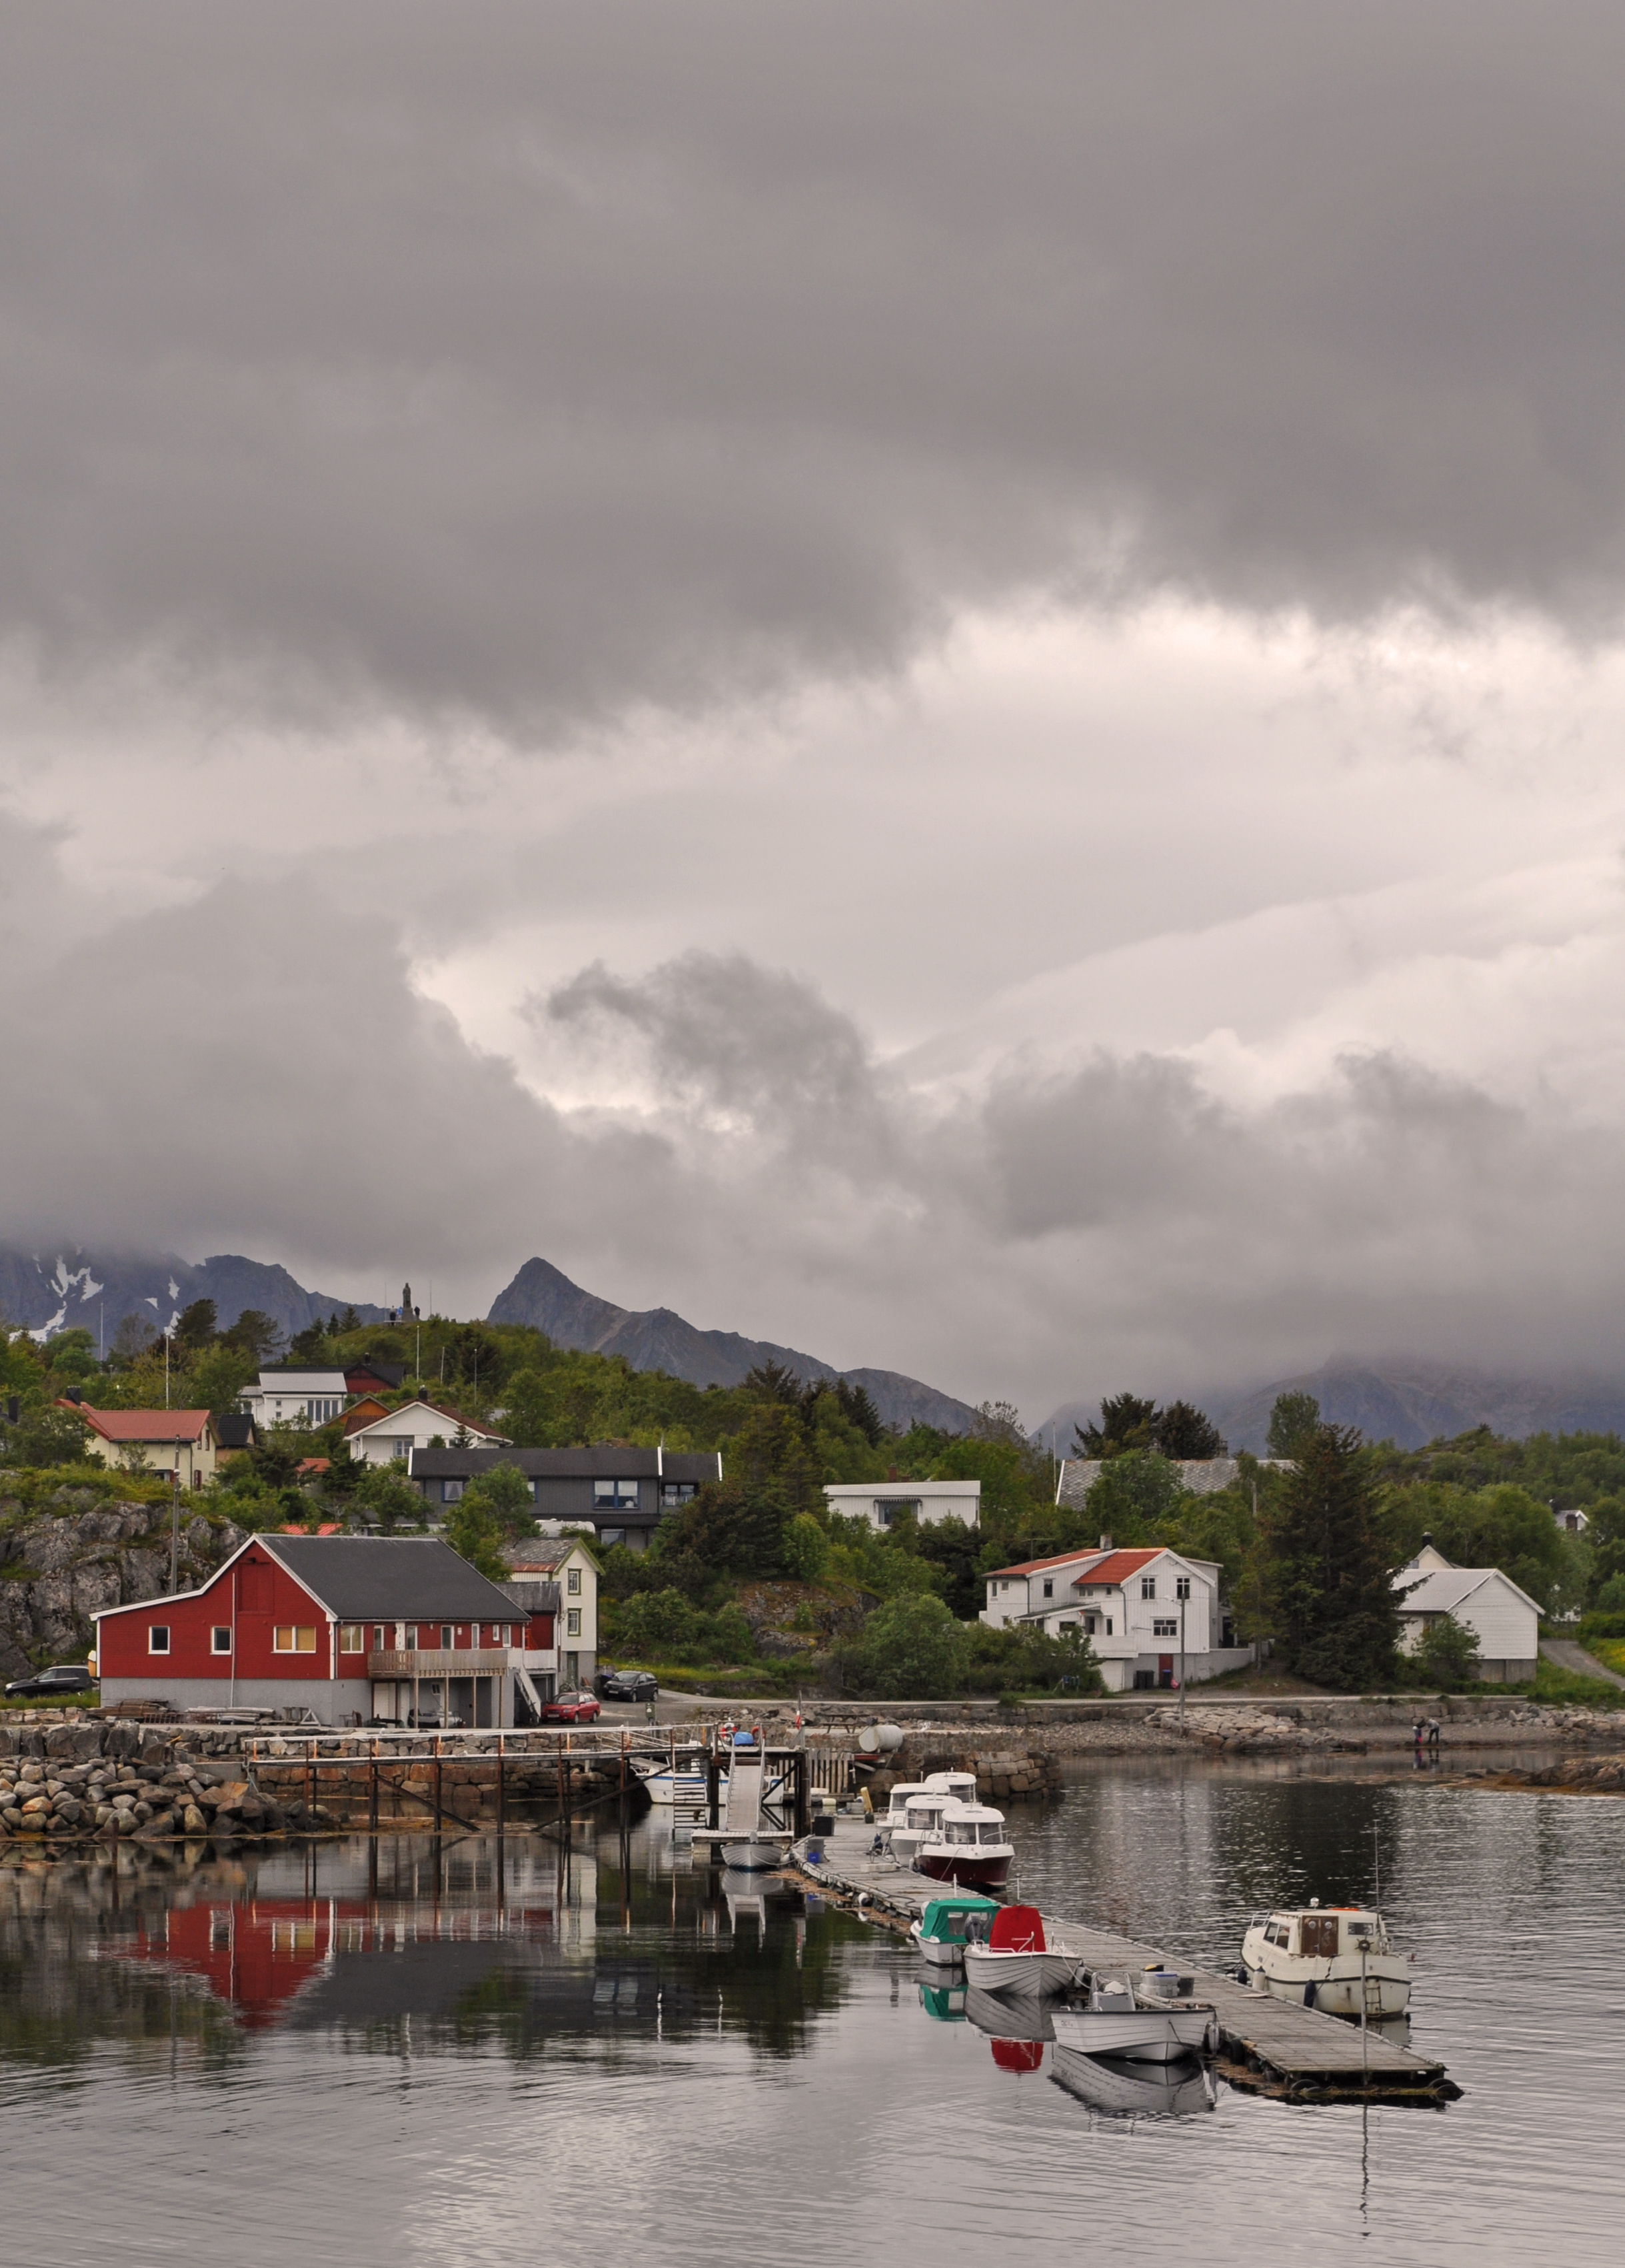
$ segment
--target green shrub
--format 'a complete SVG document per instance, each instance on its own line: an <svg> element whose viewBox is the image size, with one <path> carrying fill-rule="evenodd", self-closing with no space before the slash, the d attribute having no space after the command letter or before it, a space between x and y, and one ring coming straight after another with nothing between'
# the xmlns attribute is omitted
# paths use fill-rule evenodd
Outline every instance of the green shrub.
<svg viewBox="0 0 1625 2268"><path fill-rule="evenodd" d="M944 1698L960 1691L964 1684L967 1649L967 1634L935 1593L908 1593L890 1600L868 1618L858 1633L835 1650L834 1658L844 1690L881 1698Z"/></svg>
<svg viewBox="0 0 1625 2268"><path fill-rule="evenodd" d="M1478 1683L1482 1653L1476 1635L1449 1613L1430 1618L1421 1639L1405 1660L1417 1683L1441 1690L1458 1690Z"/></svg>

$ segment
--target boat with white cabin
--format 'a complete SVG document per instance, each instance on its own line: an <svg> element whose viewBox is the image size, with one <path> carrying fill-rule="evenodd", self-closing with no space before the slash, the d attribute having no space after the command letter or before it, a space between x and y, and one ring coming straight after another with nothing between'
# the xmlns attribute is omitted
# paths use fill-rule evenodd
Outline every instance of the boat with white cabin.
<svg viewBox="0 0 1625 2268"><path fill-rule="evenodd" d="M1393 1953L1381 1913L1364 1907L1322 1907L1317 1899L1305 1908L1280 1910L1254 1917L1243 1939L1242 1957L1250 1986L1334 2015L1375 2020L1402 2015L1408 2008L1411 1987L1410 1967L1404 1956Z"/></svg>
<svg viewBox="0 0 1625 2268"><path fill-rule="evenodd" d="M949 1802L939 1816L935 1827L924 1835L915 1850L914 1867L934 1880L952 1882L961 1887L996 1891L1005 1885L1015 1855L1002 1814L994 1808L972 1802Z"/></svg>

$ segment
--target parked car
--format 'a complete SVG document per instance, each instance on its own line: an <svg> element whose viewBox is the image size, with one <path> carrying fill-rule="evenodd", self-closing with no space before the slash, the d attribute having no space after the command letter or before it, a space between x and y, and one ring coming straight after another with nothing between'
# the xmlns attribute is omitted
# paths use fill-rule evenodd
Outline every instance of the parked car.
<svg viewBox="0 0 1625 2268"><path fill-rule="evenodd" d="M47 1697L56 1695L88 1690L94 1683L87 1669L81 1664L54 1665L26 1677L9 1683L4 1689L7 1697Z"/></svg>
<svg viewBox="0 0 1625 2268"><path fill-rule="evenodd" d="M408 1712L408 1722L410 1727L432 1731L465 1728L466 1721L461 1716L453 1712L442 1715L436 1708L426 1706L419 1711Z"/></svg>
<svg viewBox="0 0 1625 2268"><path fill-rule="evenodd" d="M602 1714L599 1699L589 1690L582 1689L567 1691L542 1704L540 1720L545 1723L582 1723L595 1720Z"/></svg>
<svg viewBox="0 0 1625 2268"><path fill-rule="evenodd" d="M651 1673L609 1668L600 1672L596 1681L598 1692L602 1700L643 1702L658 1699L659 1693L658 1682Z"/></svg>

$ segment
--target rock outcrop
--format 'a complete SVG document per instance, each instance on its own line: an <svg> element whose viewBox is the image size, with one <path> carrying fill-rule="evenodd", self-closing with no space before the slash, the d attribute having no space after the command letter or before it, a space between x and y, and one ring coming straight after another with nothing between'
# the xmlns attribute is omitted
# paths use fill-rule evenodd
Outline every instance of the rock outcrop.
<svg viewBox="0 0 1625 2268"><path fill-rule="evenodd" d="M26 1506L5 1495L5 1476L0 1473L0 1679L18 1678L45 1660L81 1660L94 1646L93 1614L103 1609L158 1595L168 1582L170 1506L113 1499L88 1489L63 1486L47 1499ZM210 1517L182 1497L179 1532L178 1586L186 1589L202 1580L244 1540L243 1532L218 1516Z"/></svg>

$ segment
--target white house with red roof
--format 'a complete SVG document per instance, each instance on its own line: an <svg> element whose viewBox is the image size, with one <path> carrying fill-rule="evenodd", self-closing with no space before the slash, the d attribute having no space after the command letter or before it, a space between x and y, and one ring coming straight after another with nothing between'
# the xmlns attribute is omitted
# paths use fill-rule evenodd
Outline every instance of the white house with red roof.
<svg viewBox="0 0 1625 2268"><path fill-rule="evenodd" d="M414 1453L433 1447L469 1446L489 1448L509 1446L508 1438L465 1418L459 1411L431 1402L424 1395L398 1407L348 1433L346 1445L351 1455L372 1463L409 1462Z"/></svg>
<svg viewBox="0 0 1625 2268"><path fill-rule="evenodd" d="M995 1628L1021 1624L1057 1638L1074 1629L1087 1636L1108 1691L1173 1687L1179 1683L1182 1658L1185 1683L1201 1682L1251 1662L1254 1648L1225 1643L1231 1633L1221 1606L1221 1567L1158 1547L1114 1549L1105 1538L1100 1547L1004 1567L987 1575L987 1604L980 1618Z"/></svg>
<svg viewBox="0 0 1625 2268"><path fill-rule="evenodd" d="M211 1413L207 1410L99 1410L83 1401L64 1400L59 1406L73 1410L86 1425L85 1454L109 1466L118 1466L165 1480L179 1478L181 1487L201 1487L215 1476L219 1446Z"/></svg>

